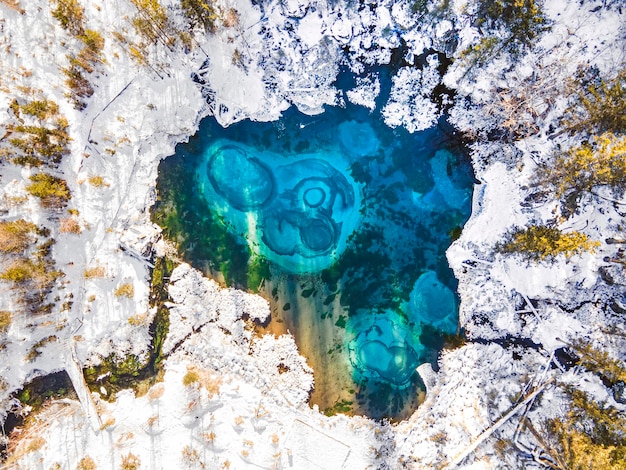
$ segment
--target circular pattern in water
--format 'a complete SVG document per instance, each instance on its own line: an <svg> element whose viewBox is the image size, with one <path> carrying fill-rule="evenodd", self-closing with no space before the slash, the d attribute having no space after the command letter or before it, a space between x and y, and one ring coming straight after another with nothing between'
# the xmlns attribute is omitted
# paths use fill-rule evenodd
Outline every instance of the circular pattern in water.
<svg viewBox="0 0 626 470"><path fill-rule="evenodd" d="M205 153L205 161L198 166L198 178L201 191L212 210L221 214L234 234L244 237L253 252L270 260L289 272L300 273L318 272L331 265L341 254L345 248L347 238L358 226L361 188L344 169L342 173L335 165L347 166L339 154L307 154L300 156L293 156L288 160L275 152L262 151L227 140L221 139L209 147Z"/></svg>
<svg viewBox="0 0 626 470"><path fill-rule="evenodd" d="M382 315L373 315L365 314L357 316L349 322L347 328L349 332L348 347L351 362L358 373L363 378L386 382L399 389L409 387L416 368L420 364L418 352L421 348L418 338L419 331L415 331L404 321L400 320L394 312L387 312Z"/></svg>
<svg viewBox="0 0 626 470"><path fill-rule="evenodd" d="M255 158L251 158L241 147L233 145L225 145L216 149L209 159L207 166L207 175L215 192L221 196L233 207L239 210L258 208L266 204L273 195L275 185L272 173L265 165Z"/></svg>

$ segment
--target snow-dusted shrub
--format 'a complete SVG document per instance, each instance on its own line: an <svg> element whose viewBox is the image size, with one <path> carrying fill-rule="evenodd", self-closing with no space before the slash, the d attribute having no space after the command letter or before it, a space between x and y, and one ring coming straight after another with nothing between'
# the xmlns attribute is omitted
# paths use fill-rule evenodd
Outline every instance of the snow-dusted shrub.
<svg viewBox="0 0 626 470"><path fill-rule="evenodd" d="M23 219L19 219L14 221L0 221L0 253L16 253L25 251L35 240L35 232L38 230L36 225Z"/></svg>
<svg viewBox="0 0 626 470"><path fill-rule="evenodd" d="M573 99L573 103L567 110L564 124L569 131L590 133L599 132L609 132L620 134L626 132L626 69L623 65L614 78L606 79L598 78L596 69L579 70L578 75L569 85Z"/></svg>
<svg viewBox="0 0 626 470"><path fill-rule="evenodd" d="M140 458L130 452L129 454L123 456L121 461L120 470L137 470L140 468L141 464Z"/></svg>
<svg viewBox="0 0 626 470"><path fill-rule="evenodd" d="M599 242L590 240L585 234L576 231L568 233L565 233L555 227L534 225L526 228L517 228L507 236L508 240L497 247L498 251L505 253L519 253L530 260L541 261L548 259L553 259L562 254L567 258L583 252L594 252L599 245Z"/></svg>
<svg viewBox="0 0 626 470"><path fill-rule="evenodd" d="M84 26L84 9L77 0L54 0L52 3L54 7L52 11L52 15L59 23L61 27L73 35L77 35L82 34Z"/></svg>
<svg viewBox="0 0 626 470"><path fill-rule="evenodd" d="M51 175L47 173L38 173L30 176L31 183L26 186L26 191L30 194L40 199L43 207L64 207L72 196L65 180Z"/></svg>
<svg viewBox="0 0 626 470"><path fill-rule="evenodd" d="M80 460L77 466L77 470L96 470L97 467L94 461L91 457L87 456Z"/></svg>
<svg viewBox="0 0 626 470"><path fill-rule="evenodd" d="M134 286L131 282L127 282L122 284L114 291L114 295L117 297L125 297L131 299L134 297L135 289L134 291Z"/></svg>

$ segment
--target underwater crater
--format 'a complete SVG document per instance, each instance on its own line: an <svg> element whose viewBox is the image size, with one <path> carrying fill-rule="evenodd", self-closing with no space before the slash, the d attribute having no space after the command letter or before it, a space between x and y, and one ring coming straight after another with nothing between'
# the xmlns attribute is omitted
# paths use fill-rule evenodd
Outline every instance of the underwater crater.
<svg viewBox="0 0 626 470"><path fill-rule="evenodd" d="M202 121L199 132L186 144L178 145L175 155L163 161L159 169L158 198L152 217L178 245L186 260L223 284L258 292L271 300L272 320L263 332L278 334L291 332L315 373L315 389L310 400L328 413L343 412L401 419L409 416L419 403L423 388L415 369L422 362L435 362L447 336L457 334L458 306L456 283L444 253L470 215L473 172L464 149L444 119L435 128L411 134L403 129L391 129L384 124L379 113L349 104L327 109L322 115L308 116L289 109L280 120L272 123L242 122L223 129L211 117Z"/></svg>

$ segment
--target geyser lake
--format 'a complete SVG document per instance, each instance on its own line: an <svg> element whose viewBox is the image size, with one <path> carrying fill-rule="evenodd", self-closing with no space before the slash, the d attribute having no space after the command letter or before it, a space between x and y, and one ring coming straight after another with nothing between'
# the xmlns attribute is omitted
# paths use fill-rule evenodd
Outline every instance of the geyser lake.
<svg viewBox="0 0 626 470"><path fill-rule="evenodd" d="M451 128L444 121L432 129L412 134L402 129L391 129L383 123L379 112L348 104L344 107L334 107L317 116L306 116L290 108L279 121L267 123L244 121L222 129L213 118L203 119L199 132L160 164L157 201L152 219L161 225L187 261L224 285L239 287L264 295L271 303L272 319L260 332L278 334L290 331L315 374L315 388L310 401L327 413L341 412L399 419L408 418L423 397L423 386L414 368L427 361L436 366L437 355L447 339L457 334L458 314L456 283L444 253L470 215L473 175L467 156Z"/></svg>

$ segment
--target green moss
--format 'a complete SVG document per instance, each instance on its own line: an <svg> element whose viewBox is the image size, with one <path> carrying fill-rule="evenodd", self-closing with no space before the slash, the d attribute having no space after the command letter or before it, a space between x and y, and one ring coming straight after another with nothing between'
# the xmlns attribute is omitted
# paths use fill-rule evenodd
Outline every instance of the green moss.
<svg viewBox="0 0 626 470"><path fill-rule="evenodd" d="M352 401L344 400L338 400L333 406L323 411L326 416L333 416L339 413L348 413L352 411L352 407L353 403Z"/></svg>

